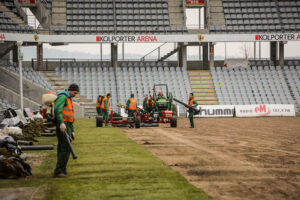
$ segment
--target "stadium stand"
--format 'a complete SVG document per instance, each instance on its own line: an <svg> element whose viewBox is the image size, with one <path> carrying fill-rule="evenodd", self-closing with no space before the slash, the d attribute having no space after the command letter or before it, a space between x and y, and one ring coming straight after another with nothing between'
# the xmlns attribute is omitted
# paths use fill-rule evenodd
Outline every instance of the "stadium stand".
<svg viewBox="0 0 300 200"><path fill-rule="evenodd" d="M22 73L23 71L23 77L24 77L29 80L30 80L35 83L45 88L46 89L53 91L55 91L53 87L49 84L45 78L42 73L39 72L34 70L31 68L24 67ZM2 66L6 69L10 71L18 74L19 72L19 68L17 67L17 63L12 63L5 61L0 61L0 66Z"/></svg>
<svg viewBox="0 0 300 200"><path fill-rule="evenodd" d="M261 32L291 32L300 30L300 2L295 0L285 1L281 0L275 1L270 0L262 1L257 0L251 1L243 1L227 0L223 0L223 8L225 20L226 25L222 26L210 26L210 33L238 33Z"/></svg>
<svg viewBox="0 0 300 200"><path fill-rule="evenodd" d="M0 98L0 111L2 111L8 109L8 108L17 109L16 105L15 104L11 104L5 99Z"/></svg>
<svg viewBox="0 0 300 200"><path fill-rule="evenodd" d="M171 26L170 23L168 8L168 2L165 0L154 0L146 2L142 0L131 1L127 0L123 1L119 0L114 1L100 0L91 2L83 1L67 0L67 5L66 3L67 24L66 28L59 27L55 30L60 33L83 34L87 33L96 34L151 34L163 34L167 33L171 34L188 32L185 26Z"/></svg>
<svg viewBox="0 0 300 200"><path fill-rule="evenodd" d="M87 65L87 62L85 65L73 63L66 63L62 65L61 69L57 67L56 70L56 74L60 76L69 83L78 82L81 89L81 95L85 96L89 99L91 99L95 102L99 94L112 93L112 108L117 109L116 105L119 103L125 104L131 93L134 93L138 104L142 106L145 94L152 95L152 85L160 83L164 83L168 84L169 90L173 95L175 97L182 101L187 102L188 93L191 92L187 70L179 67L168 67L166 63L160 63L156 64L155 62L130 62L128 63L123 63L122 66L117 68L116 73L113 68L107 66L100 63L95 63ZM186 110L180 107L180 113L184 113ZM79 65L81 67L75 67Z"/></svg>
<svg viewBox="0 0 300 200"><path fill-rule="evenodd" d="M299 106L299 91L300 81L299 76L300 70L300 66L285 66L283 69L279 66L253 66L249 67L221 67L211 68L211 72L218 100L221 105L237 105L260 104L295 104L296 113L298 112ZM291 72L294 72L292 76Z"/></svg>
<svg viewBox="0 0 300 200"><path fill-rule="evenodd" d="M16 8L14 1L8 0L4 0L3 2L5 6L13 12L13 13L21 18L23 19L21 20L25 20L23 17Z"/></svg>
<svg viewBox="0 0 300 200"><path fill-rule="evenodd" d="M14 1L10 1L6 0L7 1L0 2L0 31L11 32L30 33L34 32L32 27L27 25L27 20L26 15L24 12L20 12L16 7L14 3Z"/></svg>

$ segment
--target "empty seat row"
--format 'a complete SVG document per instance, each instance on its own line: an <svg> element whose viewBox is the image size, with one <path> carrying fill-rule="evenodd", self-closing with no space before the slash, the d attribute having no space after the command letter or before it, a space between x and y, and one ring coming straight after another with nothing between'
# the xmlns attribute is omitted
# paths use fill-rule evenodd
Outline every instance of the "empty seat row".
<svg viewBox="0 0 300 200"><path fill-rule="evenodd" d="M61 68L57 67L56 70L56 74L71 83L75 81L80 85L80 94L85 96L95 102L99 94L112 93L112 106L115 110L117 103L125 104L131 93L134 93L138 103L138 105L142 105L145 95L152 95L152 88L154 84L165 83L169 85L169 91L173 93L173 96L185 102L188 95L191 91L186 68L176 67L168 67L166 62L123 62L115 71L113 68L105 66L101 68L101 64L93 62L91 63L83 63L69 62L65 62ZM181 107L180 112L184 113L185 109Z"/></svg>
<svg viewBox="0 0 300 200"><path fill-rule="evenodd" d="M102 0L84 1L75 1L67 0L67 27L59 27L55 28L55 31L60 34L83 34L87 33L96 34L138 34L142 33L153 34L180 34L187 33L187 27L176 27L170 26L167 0L161 0L141 1L137 0L131 1L116 1L114 2Z"/></svg>
<svg viewBox="0 0 300 200"><path fill-rule="evenodd" d="M223 9L225 20L226 26L210 26L210 33L241 33L254 32L258 33L271 32L292 32L300 30L300 10L299 1L278 1L278 3L270 0L262 1L241 1L223 0Z"/></svg>
<svg viewBox="0 0 300 200"><path fill-rule="evenodd" d="M220 104L262 104L260 103L269 104L295 104L296 111L298 111L300 100L300 66L286 66L282 68L279 66L254 66L250 67L212 67L211 72L218 100ZM265 63L268 61L260 61L259 65ZM294 64L300 61L294 61L290 64ZM257 63L253 60L253 64Z"/></svg>

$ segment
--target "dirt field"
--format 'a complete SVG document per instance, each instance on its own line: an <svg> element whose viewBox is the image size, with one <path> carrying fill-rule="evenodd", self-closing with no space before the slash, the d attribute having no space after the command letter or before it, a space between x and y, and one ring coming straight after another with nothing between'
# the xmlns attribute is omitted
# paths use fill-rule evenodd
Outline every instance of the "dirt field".
<svg viewBox="0 0 300 200"><path fill-rule="evenodd" d="M216 199L224 200L247 199L285 199L300 199L300 117L296 118L238 118L232 119L220 118L222 119L213 118L195 119L195 129L190 129L188 119L180 119L178 122L178 128L172 129L167 126L162 126L159 128L121 129L127 136L142 145L163 161L167 165L180 172L189 182L202 189Z"/></svg>

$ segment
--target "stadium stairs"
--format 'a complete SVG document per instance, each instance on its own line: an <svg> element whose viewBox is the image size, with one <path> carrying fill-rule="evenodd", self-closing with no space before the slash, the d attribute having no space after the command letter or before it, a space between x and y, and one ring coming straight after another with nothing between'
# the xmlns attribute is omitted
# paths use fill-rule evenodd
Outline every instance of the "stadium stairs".
<svg viewBox="0 0 300 200"><path fill-rule="evenodd" d="M225 24L225 16L224 16L222 0L211 0L209 1L210 7L210 25L219 26L224 26Z"/></svg>
<svg viewBox="0 0 300 200"><path fill-rule="evenodd" d="M8 54L15 46L15 42L5 42L1 44L0 47L0 58L1 58Z"/></svg>
<svg viewBox="0 0 300 200"><path fill-rule="evenodd" d="M67 17L66 4L66 0L53 0L52 3L52 25L56 26L55 27L59 26L63 27L66 27L67 22L66 21Z"/></svg>
<svg viewBox="0 0 300 200"><path fill-rule="evenodd" d="M165 55L161 57L161 58L156 61L160 62L163 61L171 56L179 51L181 47L179 46L175 48L171 51Z"/></svg>
<svg viewBox="0 0 300 200"><path fill-rule="evenodd" d="M209 70L188 70L188 72L191 88L197 101L199 105L217 105L218 103L214 86L212 79L212 77Z"/></svg>
<svg viewBox="0 0 300 200"><path fill-rule="evenodd" d="M185 26L185 17L183 7L183 1L181 0L168 0L168 8L169 12L170 24L172 26Z"/></svg>
<svg viewBox="0 0 300 200"><path fill-rule="evenodd" d="M68 82L63 80L62 79L61 77L56 75L55 72L51 71L44 71L42 72L47 81L48 81L57 92L59 92L63 90L68 88ZM83 96L79 95L77 95L74 99L74 101L80 103L80 105L84 107L84 116L87 117L94 117L97 115L96 110L96 105L93 101L88 99Z"/></svg>
<svg viewBox="0 0 300 200"><path fill-rule="evenodd" d="M49 29L51 21L51 16L48 10L45 6L41 1L36 1L36 5L34 6L29 7L31 11L38 20L43 27L45 29ZM16 2L18 4L19 4L17 0Z"/></svg>

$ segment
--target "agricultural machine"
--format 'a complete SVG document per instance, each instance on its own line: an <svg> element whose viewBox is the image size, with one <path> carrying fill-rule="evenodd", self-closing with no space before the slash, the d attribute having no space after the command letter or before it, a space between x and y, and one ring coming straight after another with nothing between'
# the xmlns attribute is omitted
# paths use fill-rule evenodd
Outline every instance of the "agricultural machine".
<svg viewBox="0 0 300 200"><path fill-rule="evenodd" d="M118 115L112 111L111 112L109 121L104 121L102 116L97 116L96 119L96 126L99 127L103 127L103 124L109 123L113 125L112 126L122 127L126 127L130 126L131 127L135 126L135 128L140 128L141 124L141 119L139 115L138 110L137 110L136 114L135 112L132 118L130 117L124 118Z"/></svg>
<svg viewBox="0 0 300 200"><path fill-rule="evenodd" d="M153 122L160 123L170 123L171 127L177 127L177 110L175 105L173 105L173 98L172 93L168 91L168 87L167 84L155 84L153 88L153 95L154 107L151 113L150 114L152 118ZM165 88L166 94L166 96L158 94L157 90L159 89L157 88Z"/></svg>
<svg viewBox="0 0 300 200"><path fill-rule="evenodd" d="M126 118L119 116L111 110L110 120L106 122L104 121L102 116L96 116L96 127L102 127L104 123L110 123L114 126L121 126L128 127L129 124L132 128L134 124L135 128L146 127L157 127L159 123L170 123L170 127L177 127L177 107L173 104L173 100L176 102L181 104L187 108L192 109L197 113L200 111L195 108L182 102L175 98L173 98L172 93L168 91L168 87L167 84L155 84L153 88L153 94L152 98L153 104L153 108L150 113L145 111L145 110L138 107L132 118L128 117ZM166 97L161 93L160 95L158 90L166 91ZM119 104L118 107L124 108L127 106Z"/></svg>

